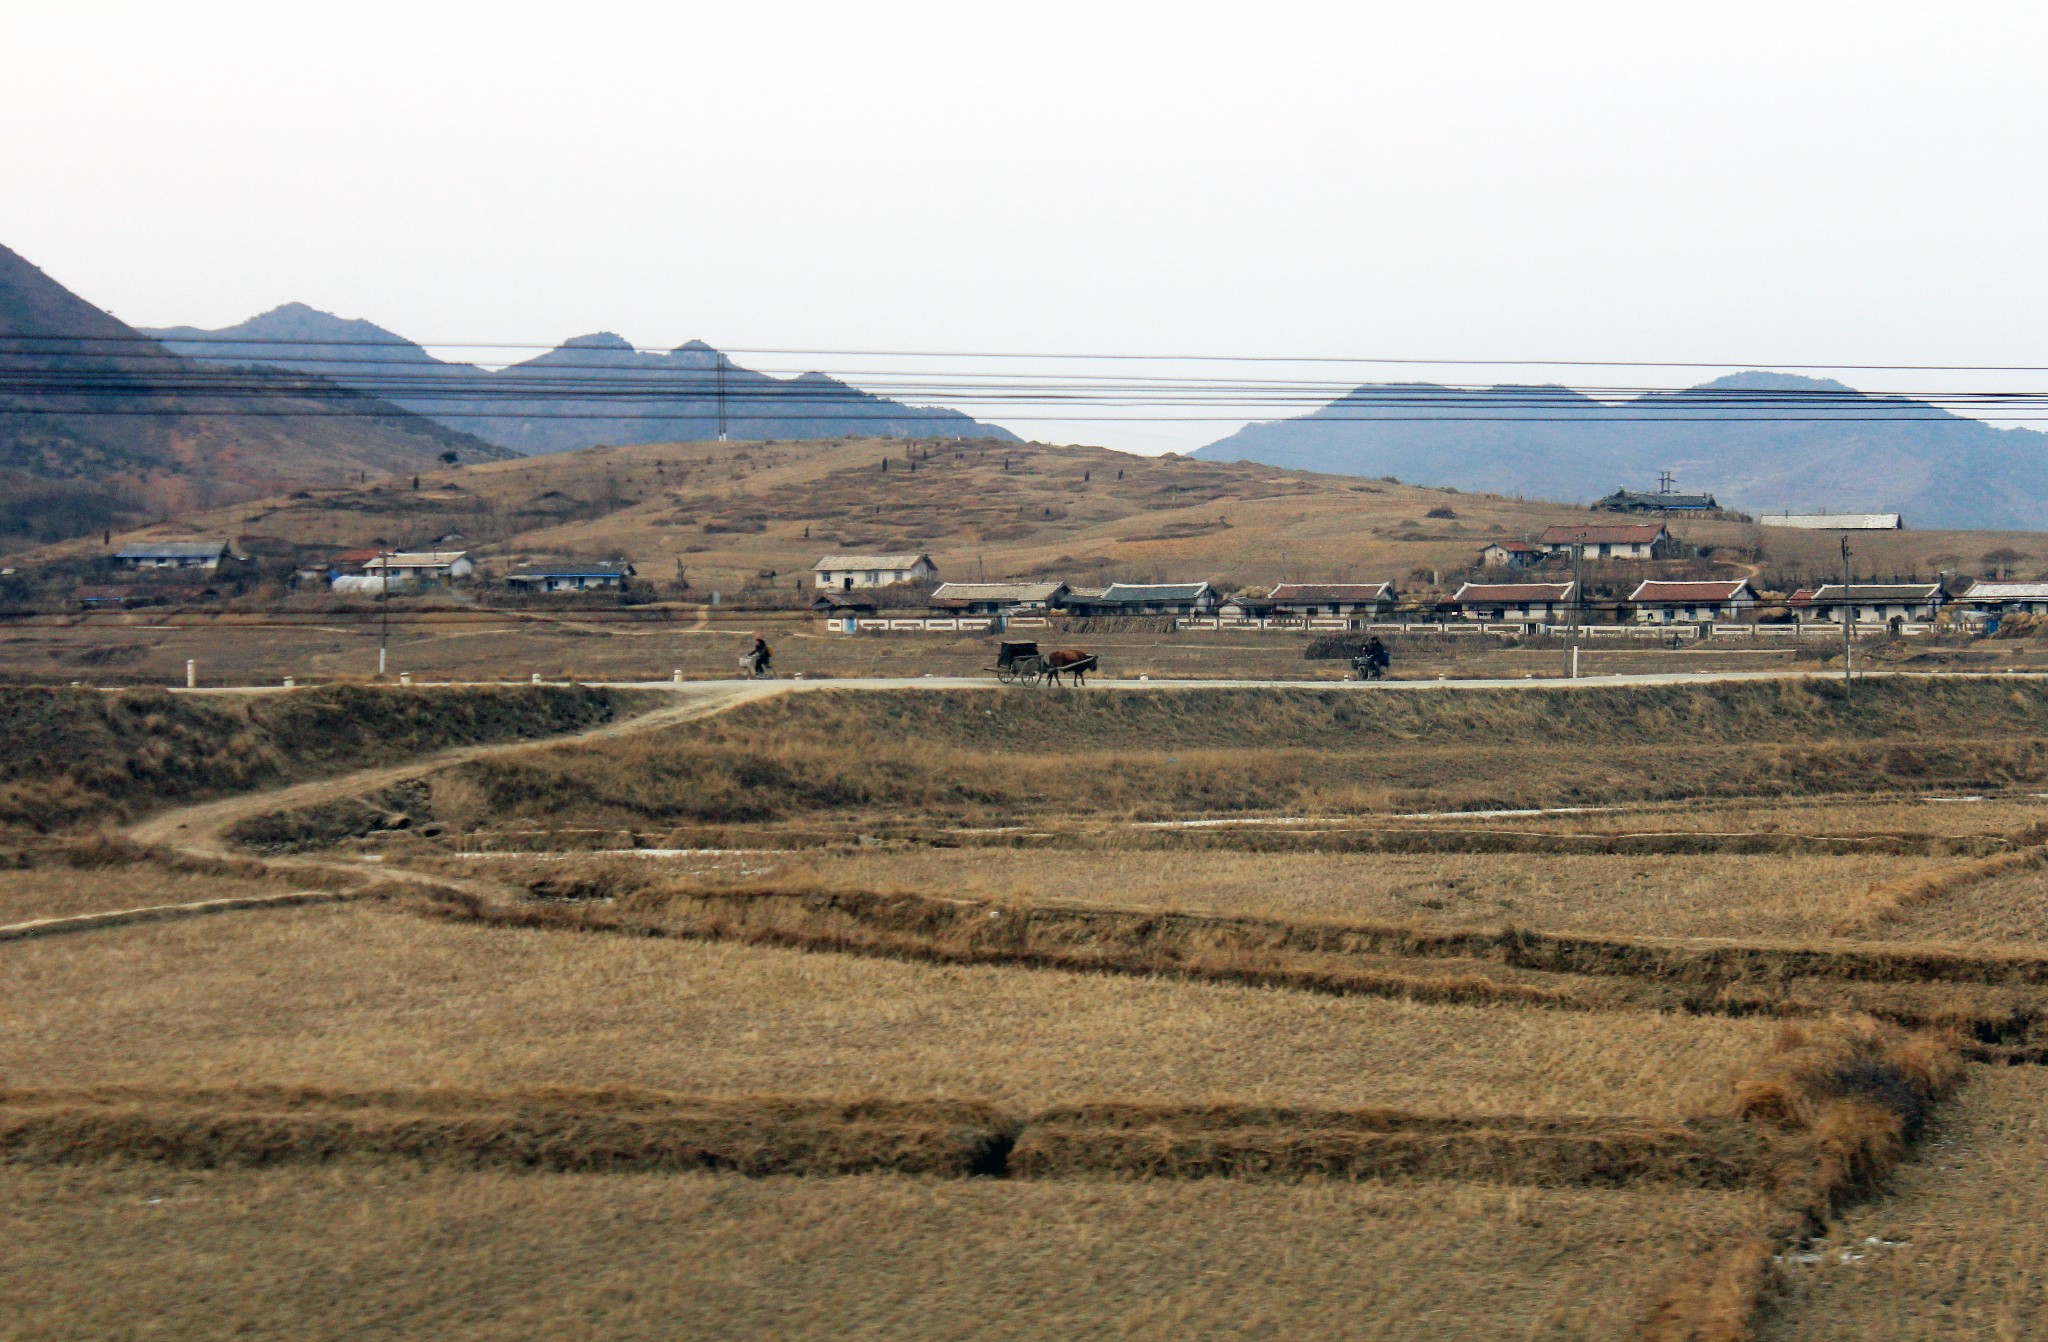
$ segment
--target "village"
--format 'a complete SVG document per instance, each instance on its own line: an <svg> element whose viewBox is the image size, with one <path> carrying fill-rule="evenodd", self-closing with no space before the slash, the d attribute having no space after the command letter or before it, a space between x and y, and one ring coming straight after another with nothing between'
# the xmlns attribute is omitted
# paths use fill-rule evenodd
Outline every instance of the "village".
<svg viewBox="0 0 2048 1342"><path fill-rule="evenodd" d="M1702 560L1660 521L1551 525L1529 539L1488 540L1463 576L1418 569L1406 581L1363 574L1348 580L1236 585L1193 576L1184 581L1119 581L1091 587L1054 578L951 579L929 552L825 554L785 589L773 572L738 592L680 593L644 580L629 557L517 563L495 572L492 562L462 549L345 549L289 572L288 591L372 600L463 594L479 605L532 597L811 611L831 633L996 632L1082 622L1145 620L1157 627L1221 630L1382 631L1540 635L1564 632L1657 634L1666 637L1841 635L1845 623L1855 633L1913 634L1940 626L1993 633L2010 617L2048 615L2048 583L1961 575L1824 583L1773 592L1742 573L1702 577L1701 569L1730 568ZM129 542L113 553L110 567L134 581L81 583L69 595L77 609L117 609L204 602L222 595L221 580L251 561L226 540ZM1771 519L1795 527L1849 519Z"/></svg>

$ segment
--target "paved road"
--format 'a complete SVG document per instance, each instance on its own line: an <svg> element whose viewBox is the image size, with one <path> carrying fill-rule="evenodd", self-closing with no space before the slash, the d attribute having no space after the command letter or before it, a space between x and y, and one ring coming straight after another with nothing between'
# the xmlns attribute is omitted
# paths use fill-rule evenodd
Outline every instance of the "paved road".
<svg viewBox="0 0 2048 1342"><path fill-rule="evenodd" d="M1572 679L1555 677L1408 679L1374 682L1296 679L1134 679L1090 678L1088 689L1140 690L1227 689L1345 690L1366 693L1436 690L1558 689L1801 679L1840 682L1840 671L1764 669L1593 675ZM1003 686L989 676L932 676L912 677L776 678L760 681L739 680L577 681L581 684L693 694L749 688L759 693L827 690L983 689L1010 692L1059 692L1048 686ZM2048 672L1995 671L1975 672L1912 672L1887 670L1857 673L1856 679L1986 677L2039 680ZM168 687L179 693L212 694L286 693L285 686ZM414 679L414 688L525 685L520 681L429 681Z"/></svg>

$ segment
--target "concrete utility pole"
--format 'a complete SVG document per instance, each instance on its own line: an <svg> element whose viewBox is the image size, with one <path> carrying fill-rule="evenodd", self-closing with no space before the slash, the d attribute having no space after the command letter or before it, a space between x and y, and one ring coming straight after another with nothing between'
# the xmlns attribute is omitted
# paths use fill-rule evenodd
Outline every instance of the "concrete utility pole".
<svg viewBox="0 0 2048 1342"><path fill-rule="evenodd" d="M392 552L387 550L383 555L380 601L380 637L377 675L380 680L386 675L388 643L388 606L390 573Z"/></svg>
<svg viewBox="0 0 2048 1342"><path fill-rule="evenodd" d="M1843 605L1839 608L1842 614L1843 632L1845 699L1853 695L1853 646L1852 627L1854 612L1851 596L1849 559L1851 554L1846 533L1840 539L1843 592Z"/></svg>
<svg viewBox="0 0 2048 1342"><path fill-rule="evenodd" d="M725 442L728 436L727 423L725 379L725 359L721 350L715 353L716 396L718 421L718 441Z"/></svg>
<svg viewBox="0 0 2048 1342"><path fill-rule="evenodd" d="M1583 565L1583 541L1573 544L1573 582L1570 601L1567 606L1567 625L1564 673L1567 678L1576 679L1578 675L1579 647L1581 612L1584 600Z"/></svg>

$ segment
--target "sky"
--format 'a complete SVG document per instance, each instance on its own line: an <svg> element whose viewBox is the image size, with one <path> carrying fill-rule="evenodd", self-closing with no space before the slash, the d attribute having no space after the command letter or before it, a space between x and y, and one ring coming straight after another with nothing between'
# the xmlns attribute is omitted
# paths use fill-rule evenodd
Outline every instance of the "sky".
<svg viewBox="0 0 2048 1342"><path fill-rule="evenodd" d="M0 241L131 324L223 326L293 299L464 353L609 329L649 349L697 338L741 352L739 363L790 372L938 368L933 359L855 359L836 350L1702 361L1735 367L1857 363L2048 364L2048 175L2040 171L2048 6L2015 4L1766 3L927 4L436 2L98 3L1 7ZM1303 364L1266 366L1261 375L1684 385L1716 372ZM1031 437L1186 451L1236 424L1001 419ZM1868 389L2048 388L2042 375L1905 371L1840 375ZM944 367L1072 372L1088 364L982 360Z"/></svg>

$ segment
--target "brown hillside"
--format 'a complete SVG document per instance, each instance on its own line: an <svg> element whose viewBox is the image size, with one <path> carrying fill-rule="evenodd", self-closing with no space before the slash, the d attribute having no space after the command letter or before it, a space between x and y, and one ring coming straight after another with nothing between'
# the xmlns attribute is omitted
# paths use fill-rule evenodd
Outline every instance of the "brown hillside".
<svg viewBox="0 0 2048 1342"><path fill-rule="evenodd" d="M0 246L0 475L8 486L0 496L0 545L54 539L133 520L318 485L419 470L452 449L466 460L501 459L508 452L363 395L309 379L212 368L184 359L68 291L16 253Z"/></svg>
<svg viewBox="0 0 2048 1342"><path fill-rule="evenodd" d="M1391 579L1404 590L1470 565L1488 539L1531 536L1549 524L1588 518L1580 508L1233 462L1137 456L1094 447L864 439L810 442L690 443L591 449L426 474L415 491L409 479L338 489L188 517L160 534L239 534L314 546L421 545L449 535L500 566L533 556L631 557L644 578L667 583L683 568L694 591L733 591L772 571L786 592L824 552L929 550L945 578L1053 576L1075 583L1206 578L1231 583ZM1680 540L1713 548L1724 569L1785 581L1834 571L1833 535L1769 532L1736 521L1672 521ZM1854 536L1858 575L1969 569L1992 546L2032 550L2016 567L2040 564L2048 546L2023 533L1897 532Z"/></svg>

